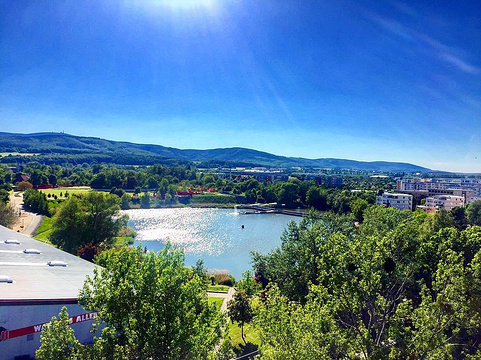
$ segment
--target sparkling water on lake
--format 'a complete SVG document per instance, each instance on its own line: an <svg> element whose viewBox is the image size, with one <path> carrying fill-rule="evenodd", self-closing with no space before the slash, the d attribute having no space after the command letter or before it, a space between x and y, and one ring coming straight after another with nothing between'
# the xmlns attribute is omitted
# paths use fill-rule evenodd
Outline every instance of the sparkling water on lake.
<svg viewBox="0 0 481 360"><path fill-rule="evenodd" d="M190 266L194 265L198 259L203 259L206 267L210 270L227 270L238 279L243 271L251 269L250 251L257 251L265 254L281 244L280 236L290 221L298 222L301 218L292 216L277 214L263 214L241 215L236 209L189 208L177 208L173 209L140 209L124 211L130 216L129 226L135 229L137 236L135 245L140 244L150 250L157 251L164 247L164 242L168 240L183 247L186 255L186 265Z"/></svg>

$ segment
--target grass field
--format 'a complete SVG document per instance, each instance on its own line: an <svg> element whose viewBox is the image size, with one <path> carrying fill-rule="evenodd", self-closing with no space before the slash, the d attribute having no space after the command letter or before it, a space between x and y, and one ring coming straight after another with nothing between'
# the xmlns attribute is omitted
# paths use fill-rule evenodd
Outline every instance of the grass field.
<svg viewBox="0 0 481 360"><path fill-rule="evenodd" d="M11 155L12 156L32 156L37 155L39 154L32 153L28 153L10 152L0 152L0 157L3 157Z"/></svg>
<svg viewBox="0 0 481 360"><path fill-rule="evenodd" d="M51 189L41 189L40 191L44 193L48 196L50 193L52 197L56 194L59 199L65 199L65 194L67 191L69 195L78 194L84 194L92 190L91 189L91 188L87 186L80 186L76 187L62 187Z"/></svg>
<svg viewBox="0 0 481 360"><path fill-rule="evenodd" d="M35 235L34 236L35 239L44 242L49 243L49 236L52 231L52 225L53 221L51 217L44 216L42 222L37 230Z"/></svg>
<svg viewBox="0 0 481 360"><path fill-rule="evenodd" d="M249 353L256 350L260 342L260 338L258 333L256 329L252 325L248 324L244 324L244 335L247 343L247 347L244 343L241 336L241 329L235 321L235 323L229 322L229 333L234 350L237 356L241 356Z"/></svg>
<svg viewBox="0 0 481 360"><path fill-rule="evenodd" d="M223 302L224 298L214 297L208 297L208 301L209 305L213 303L215 303L217 310L220 311L221 306Z"/></svg>
<svg viewBox="0 0 481 360"><path fill-rule="evenodd" d="M215 291L228 292L229 288L228 286L222 285L216 285L214 286L210 286L208 287L208 291Z"/></svg>

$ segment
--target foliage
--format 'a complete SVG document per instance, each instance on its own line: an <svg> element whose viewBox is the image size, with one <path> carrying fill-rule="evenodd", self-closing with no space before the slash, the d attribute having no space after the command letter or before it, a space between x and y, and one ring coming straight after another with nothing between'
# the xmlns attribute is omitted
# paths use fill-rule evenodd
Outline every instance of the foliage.
<svg viewBox="0 0 481 360"><path fill-rule="evenodd" d="M28 189L24 193L23 197L24 201L24 206L31 211L39 213L45 215L49 216L50 215L49 211L48 202L47 198L45 194L37 190Z"/></svg>
<svg viewBox="0 0 481 360"><path fill-rule="evenodd" d="M76 254L79 247L89 243L102 248L107 248L111 245L121 229L127 224L127 215L120 215L119 210L119 206L120 200L118 196L96 192L90 192L83 196L73 196L64 202L60 208L53 224L53 230L50 237L51 242L56 245L69 252Z"/></svg>
<svg viewBox="0 0 481 360"><path fill-rule="evenodd" d="M353 217L359 222L363 222L363 214L365 210L369 205L369 203L365 200L361 198L358 198L353 201L352 201L350 205Z"/></svg>
<svg viewBox="0 0 481 360"><path fill-rule="evenodd" d="M150 208L150 201L151 197L150 193L146 192L142 194L140 198L140 202L141 208L145 208L146 209Z"/></svg>
<svg viewBox="0 0 481 360"><path fill-rule="evenodd" d="M310 216L301 220L298 224L290 222L281 237L281 247L276 249L267 255L256 253L252 254L254 268L258 279L264 286L269 282L277 283L283 293L293 300L298 301L303 301L308 292L310 283L318 284L318 276L320 269L318 258L323 250L322 245L326 237L333 233L340 232L349 238L353 237L354 229L351 218L344 216L338 216L327 213L313 213Z"/></svg>
<svg viewBox="0 0 481 360"><path fill-rule="evenodd" d="M260 283L259 285L253 276L251 271L245 271L242 275L242 279L238 280L236 284L236 289L240 291L243 291L246 295L250 297L254 295L258 294L261 289Z"/></svg>
<svg viewBox="0 0 481 360"><path fill-rule="evenodd" d="M117 250L109 250L101 253L97 260L104 268L97 268L92 278L88 277L80 295L80 303L87 309L94 309L98 311L99 317L106 326L102 333L104 355L113 354L114 349L120 349L132 359L197 359L206 358L220 340L223 319L214 306L209 306L206 294L206 282L184 266L184 254L167 244L158 254L151 252L145 254L140 246L136 249L124 248Z"/></svg>
<svg viewBox="0 0 481 360"><path fill-rule="evenodd" d="M14 211L8 204L0 202L0 224L1 226L10 227L13 223L15 219L15 215Z"/></svg>
<svg viewBox="0 0 481 360"><path fill-rule="evenodd" d="M379 207L369 207L364 214L364 221L358 229L351 231L332 224L332 220L323 218L302 222L297 226L290 225L283 239L282 247L268 255L254 257L256 270L264 275L271 284L267 289L267 300L260 306L256 319L261 335L261 350L264 358L272 359L362 358L377 359L418 359L429 358L458 359L478 353L481 317L481 227L472 226L462 231L450 226L452 219L445 214L432 215L421 212L411 212Z"/></svg>
<svg viewBox="0 0 481 360"><path fill-rule="evenodd" d="M22 181L18 183L17 183L16 187L18 191L24 191L29 189L33 189L33 185L30 182L26 181Z"/></svg>
<svg viewBox="0 0 481 360"><path fill-rule="evenodd" d="M191 200L191 204L233 204L237 203L236 198L232 196L226 195L213 195L207 194L209 195L201 195L193 196Z"/></svg>
<svg viewBox="0 0 481 360"><path fill-rule="evenodd" d="M466 210L466 217L469 224L474 225L481 226L481 200L476 200L467 205Z"/></svg>
<svg viewBox="0 0 481 360"><path fill-rule="evenodd" d="M69 317L66 308L64 306L59 314L59 320L54 316L49 323L44 327L40 337L41 344L35 354L36 359L41 360L49 360L53 359L60 360L79 360L84 359L83 353L84 353L83 347L74 336L74 331L69 324Z"/></svg>
<svg viewBox="0 0 481 360"><path fill-rule="evenodd" d="M308 301L306 305L302 307L299 303L291 302L282 295L277 287L273 286L269 290L269 295L265 303L259 309L255 319L255 326L260 329L260 348L262 352L262 359L291 360L304 359L302 360L334 359L347 358L346 354L348 346L346 338L341 335L335 320L330 311L317 301ZM352 354L354 359L356 354Z"/></svg>
<svg viewBox="0 0 481 360"><path fill-rule="evenodd" d="M244 325L252 320L253 312L250 303L249 297L244 290L239 290L233 295L233 299L229 301L228 306L228 316L232 322L237 322L239 327L241 328L241 335L243 342L247 345L246 341L244 337Z"/></svg>

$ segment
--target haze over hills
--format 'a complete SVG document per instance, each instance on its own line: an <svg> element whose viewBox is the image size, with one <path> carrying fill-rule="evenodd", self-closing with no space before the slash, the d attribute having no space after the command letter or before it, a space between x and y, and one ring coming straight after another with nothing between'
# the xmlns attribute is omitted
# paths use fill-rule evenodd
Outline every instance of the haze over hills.
<svg viewBox="0 0 481 360"><path fill-rule="evenodd" d="M326 158L312 159L279 156L265 152L239 147L203 150L187 149L180 149L150 144L140 144L102 139L100 138L77 136L61 133L42 133L24 134L0 132L0 152L34 153L33 159L47 163L56 163L68 161L73 163L94 162L102 162L126 165L147 165L157 163L171 164L176 163L183 163L192 161L222 165L243 166L294 167L328 168L339 169L364 170L391 172L426 172L431 170L427 168L407 163L378 161L367 162L343 159ZM2 162L12 161L12 157L3 157Z"/></svg>

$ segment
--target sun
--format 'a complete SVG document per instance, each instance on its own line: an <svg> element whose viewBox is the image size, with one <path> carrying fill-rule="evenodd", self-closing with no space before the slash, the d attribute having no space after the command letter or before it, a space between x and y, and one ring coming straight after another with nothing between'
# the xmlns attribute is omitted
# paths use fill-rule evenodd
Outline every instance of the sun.
<svg viewBox="0 0 481 360"><path fill-rule="evenodd" d="M178 9L191 10L203 8L211 8L215 6L216 0L157 0L156 3L160 5L174 9Z"/></svg>

